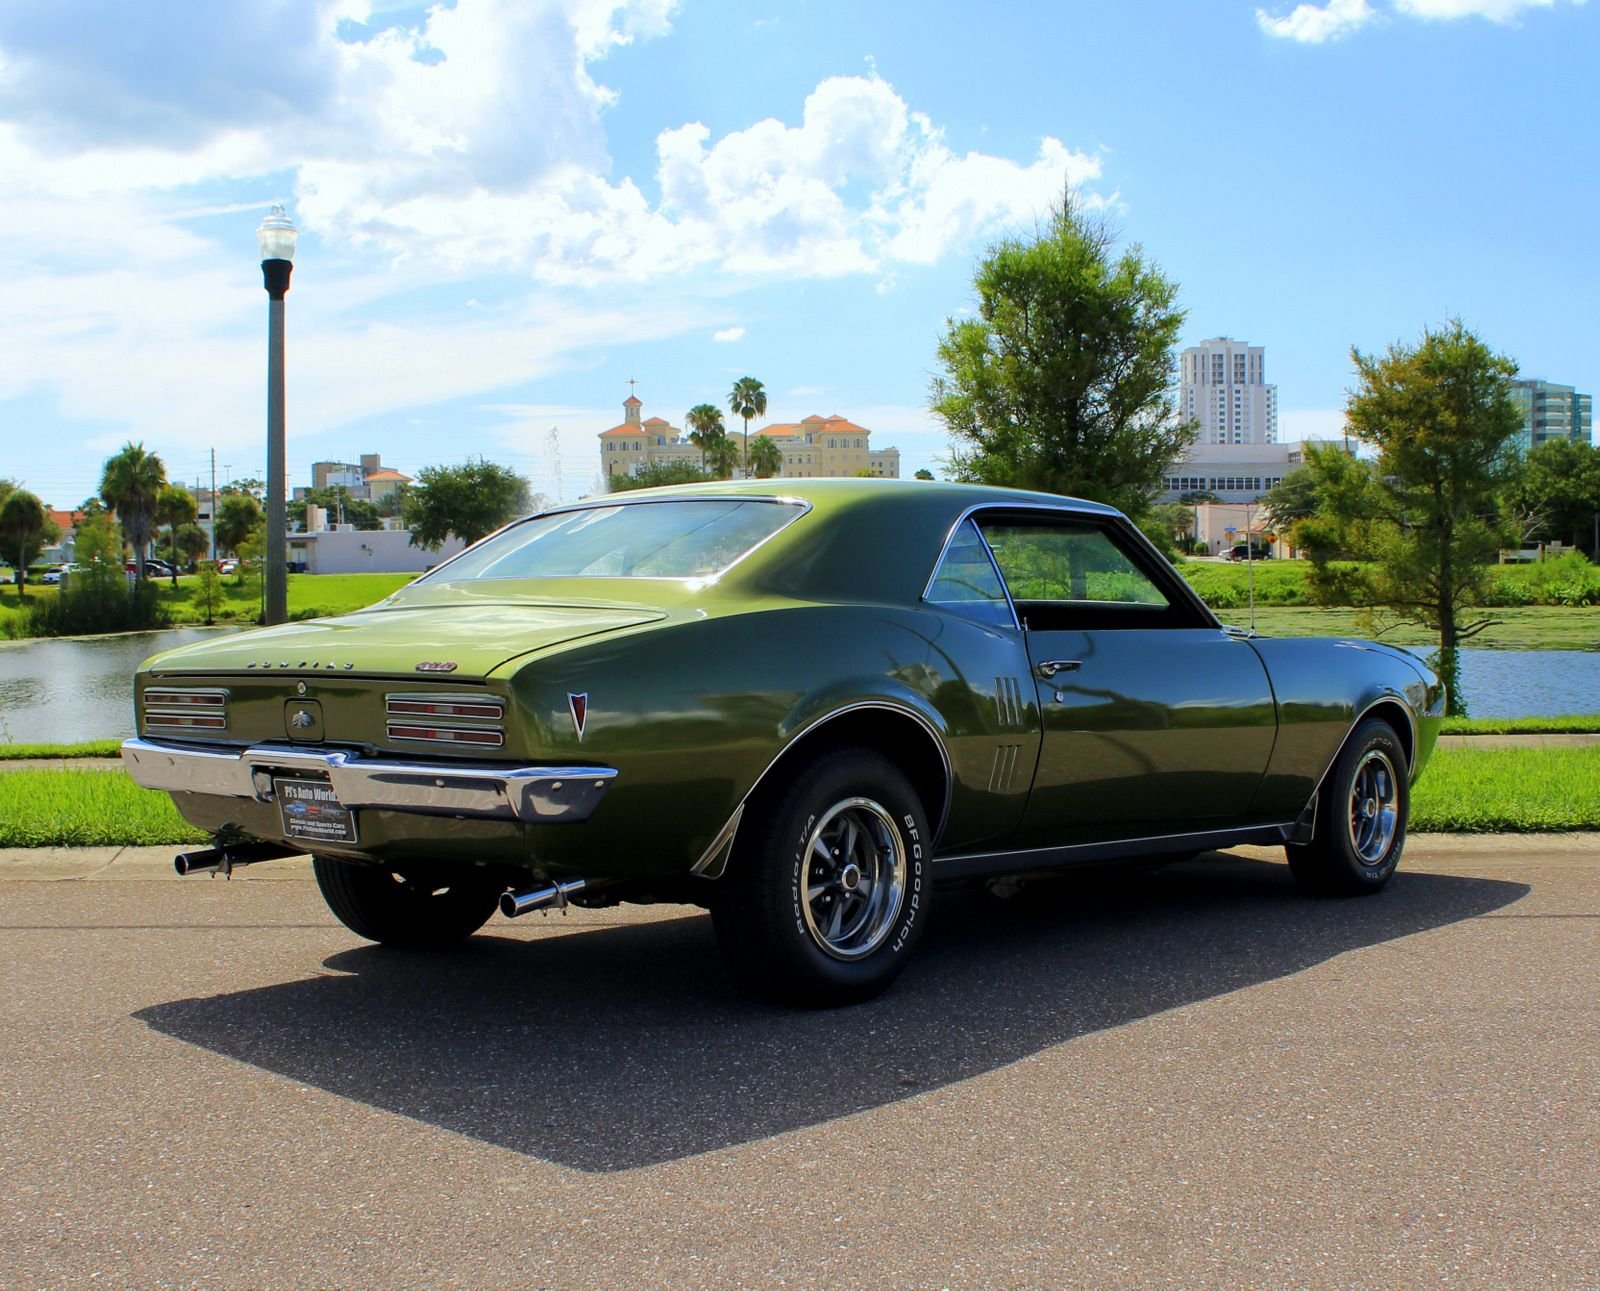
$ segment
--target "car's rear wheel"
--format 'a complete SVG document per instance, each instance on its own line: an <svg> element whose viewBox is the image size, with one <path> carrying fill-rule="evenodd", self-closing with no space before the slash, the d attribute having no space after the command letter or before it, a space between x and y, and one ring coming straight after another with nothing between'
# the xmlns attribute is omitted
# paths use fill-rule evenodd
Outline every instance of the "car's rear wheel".
<svg viewBox="0 0 1600 1291"><path fill-rule="evenodd" d="M1294 878L1311 891L1334 895L1358 895L1376 891L1388 881L1399 861L1405 841L1409 807L1408 771L1404 751L1392 726L1374 717L1362 723L1352 735L1327 782L1318 805L1317 822L1311 843L1286 847Z"/></svg>
<svg viewBox="0 0 1600 1291"><path fill-rule="evenodd" d="M354 864L322 856L313 856L313 867L319 888L330 910L345 926L361 937L390 946L412 949L440 948L459 942L478 930L494 913L505 882L473 873L451 874L447 879L418 870L409 875L375 866Z"/></svg>
<svg viewBox="0 0 1600 1291"><path fill-rule="evenodd" d="M731 862L711 909L718 937L744 989L785 1003L825 1007L856 1002L882 992L901 971L925 923L931 887L928 872L930 839L924 806L904 774L884 756L864 748L824 754L806 765L783 788L754 802L742 825Z"/></svg>

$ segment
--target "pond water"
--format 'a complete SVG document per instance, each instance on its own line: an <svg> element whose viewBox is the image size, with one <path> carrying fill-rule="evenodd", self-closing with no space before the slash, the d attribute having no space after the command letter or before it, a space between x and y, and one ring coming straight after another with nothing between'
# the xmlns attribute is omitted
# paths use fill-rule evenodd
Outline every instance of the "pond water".
<svg viewBox="0 0 1600 1291"><path fill-rule="evenodd" d="M190 629L0 644L0 743L74 742L125 738L133 733L132 674L139 663L154 653L230 629ZM1503 651L1470 649L1461 651L1462 687L1471 715L1482 717L1542 716L1600 712L1600 652L1564 651Z"/></svg>
<svg viewBox="0 0 1600 1291"><path fill-rule="evenodd" d="M132 676L139 663L157 652L233 629L194 628L103 636L0 643L0 743L65 743L124 738L133 734Z"/></svg>
<svg viewBox="0 0 1600 1291"><path fill-rule="evenodd" d="M1545 650L1515 651L1464 649L1460 651L1462 694L1470 717L1518 717L1600 713L1600 652ZM1417 647L1411 651L1425 658L1432 652Z"/></svg>

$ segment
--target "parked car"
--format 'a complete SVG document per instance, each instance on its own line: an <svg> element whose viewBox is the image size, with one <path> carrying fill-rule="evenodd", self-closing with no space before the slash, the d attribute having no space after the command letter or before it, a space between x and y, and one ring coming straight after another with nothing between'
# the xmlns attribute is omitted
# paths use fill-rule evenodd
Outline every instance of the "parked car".
<svg viewBox="0 0 1600 1291"><path fill-rule="evenodd" d="M1272 558L1271 548L1265 545L1257 544L1253 546L1245 544L1236 544L1231 549L1228 558L1232 561L1265 560Z"/></svg>
<svg viewBox="0 0 1600 1291"><path fill-rule="evenodd" d="M1368 641L1270 639L1223 625L1127 519L1106 506L1048 495L928 482L786 479L639 491L560 507L509 525L367 610L189 645L146 661L136 676L137 735L122 750L135 781L164 791L214 845L178 858L179 872L215 872L269 857L308 852L328 906L357 935L396 946L433 947L459 942L500 911L667 900L705 906L741 980L783 1001L839 1004L880 992L905 965L944 883L1125 858L1180 857L1231 844L1283 844L1297 880L1316 892L1370 893L1390 879L1405 843L1409 788L1433 749L1445 702L1440 681L1413 655Z"/></svg>

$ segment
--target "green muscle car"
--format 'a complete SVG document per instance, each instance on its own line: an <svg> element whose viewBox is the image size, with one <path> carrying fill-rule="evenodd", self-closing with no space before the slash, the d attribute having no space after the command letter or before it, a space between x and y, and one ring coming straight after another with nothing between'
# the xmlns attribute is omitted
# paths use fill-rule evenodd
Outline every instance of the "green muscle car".
<svg viewBox="0 0 1600 1291"><path fill-rule="evenodd" d="M1360 640L1274 640L1222 625L1121 513L1095 503L1015 491L909 480L762 480L631 492L556 508L507 526L368 610L190 645L149 659L136 677L137 732L122 754L137 783L170 792L183 816L215 837L213 847L177 858L180 872L214 872L268 857L309 853L330 909L359 936L402 947L444 946L470 935L492 916L555 906L667 900L705 906L743 985L784 1001L841 1004L883 990L911 955L941 883L1123 858L1176 857L1239 843L1284 844L1296 878L1317 892L1370 893L1393 873L1405 839L1409 788L1434 746L1445 702L1440 681L1411 654Z"/></svg>

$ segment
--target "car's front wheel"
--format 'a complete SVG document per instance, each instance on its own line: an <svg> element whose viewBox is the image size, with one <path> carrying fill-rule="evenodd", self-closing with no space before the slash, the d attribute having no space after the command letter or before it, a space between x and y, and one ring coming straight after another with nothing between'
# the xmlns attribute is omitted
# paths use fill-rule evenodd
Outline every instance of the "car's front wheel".
<svg viewBox="0 0 1600 1291"><path fill-rule="evenodd" d="M1328 779L1319 803L1314 835L1310 843L1286 847L1292 872L1301 885L1315 892L1336 895L1358 895L1376 891L1386 883L1397 867L1405 841L1409 807L1408 765L1398 737L1389 723L1375 717L1362 723L1352 735Z"/></svg>
<svg viewBox="0 0 1600 1291"><path fill-rule="evenodd" d="M391 946L410 949L440 948L459 942L479 929L495 911L505 882L471 873L449 875L448 880L416 871L412 876L374 866L356 864L314 855L313 868L318 885L330 910L345 926L363 938Z"/></svg>
<svg viewBox="0 0 1600 1291"><path fill-rule="evenodd" d="M931 888L928 868L931 844L924 805L898 766L872 750L852 749L822 755L805 766L784 787L752 804L711 912L719 939L745 989L784 1003L821 1006L855 1003L883 991L901 971L925 923Z"/></svg>

